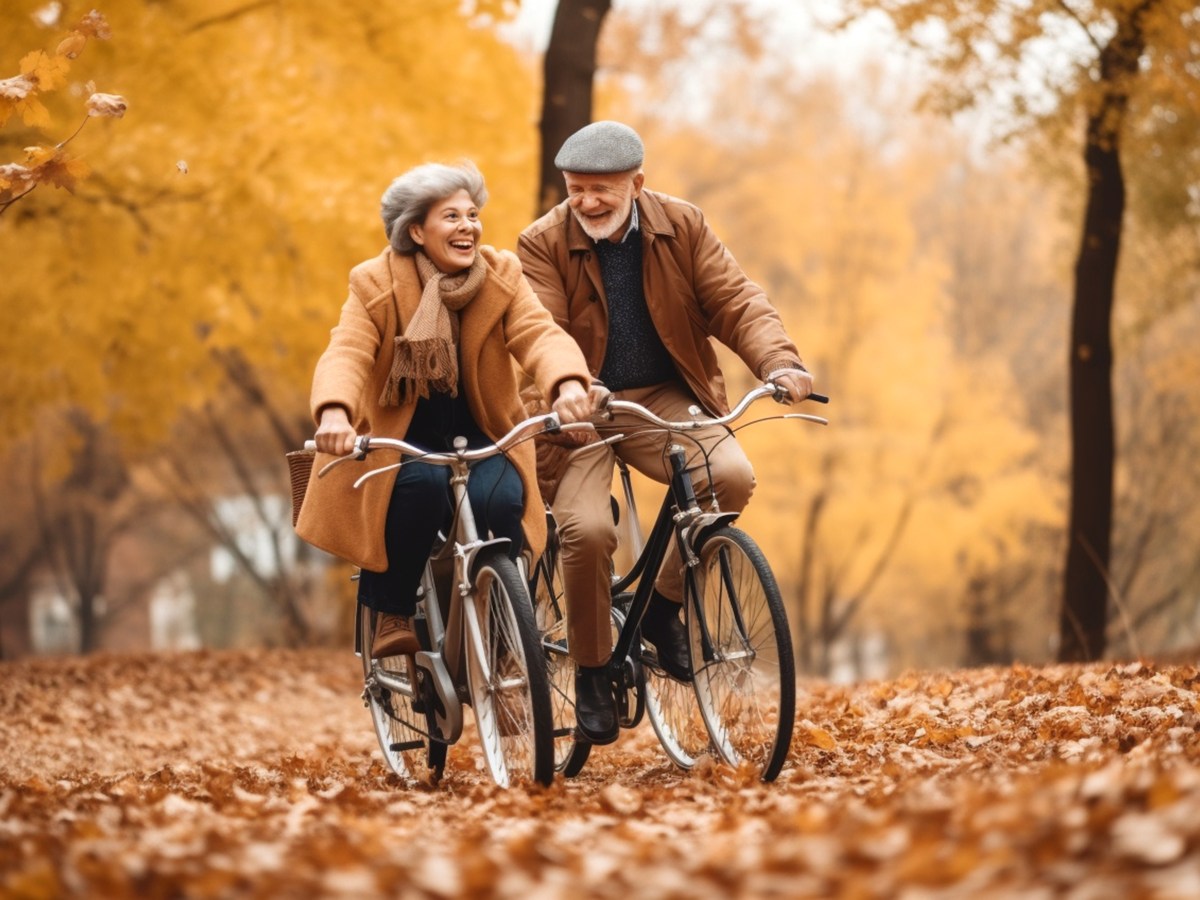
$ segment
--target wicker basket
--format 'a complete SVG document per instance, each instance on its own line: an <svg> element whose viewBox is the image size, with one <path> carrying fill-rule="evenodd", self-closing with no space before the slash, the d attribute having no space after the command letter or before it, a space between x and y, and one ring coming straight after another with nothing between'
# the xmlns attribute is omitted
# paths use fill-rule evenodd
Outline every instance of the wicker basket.
<svg viewBox="0 0 1200 900"><path fill-rule="evenodd" d="M294 528L296 524L311 474L315 458L315 451L307 450L291 451L286 454L292 491L292 523Z"/></svg>

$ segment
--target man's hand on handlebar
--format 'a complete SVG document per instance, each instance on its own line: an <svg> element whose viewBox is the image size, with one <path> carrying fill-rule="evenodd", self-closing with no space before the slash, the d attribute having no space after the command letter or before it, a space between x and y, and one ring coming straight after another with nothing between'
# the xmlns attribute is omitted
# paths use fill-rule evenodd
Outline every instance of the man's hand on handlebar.
<svg viewBox="0 0 1200 900"><path fill-rule="evenodd" d="M337 405L330 405L321 410L320 423L314 435L317 451L339 456L344 456L352 452L357 435L349 420L347 412L344 407Z"/></svg>
<svg viewBox="0 0 1200 900"><path fill-rule="evenodd" d="M811 373L801 369L787 368L771 372L766 379L768 383L775 385L783 390L784 395L775 397L781 402L797 403L808 397L813 391L813 378Z"/></svg>
<svg viewBox="0 0 1200 900"><path fill-rule="evenodd" d="M560 383L558 387L558 394L552 405L552 410L558 415L561 424L568 424L588 420L592 414L594 409L592 398L579 380L575 379L569 379Z"/></svg>

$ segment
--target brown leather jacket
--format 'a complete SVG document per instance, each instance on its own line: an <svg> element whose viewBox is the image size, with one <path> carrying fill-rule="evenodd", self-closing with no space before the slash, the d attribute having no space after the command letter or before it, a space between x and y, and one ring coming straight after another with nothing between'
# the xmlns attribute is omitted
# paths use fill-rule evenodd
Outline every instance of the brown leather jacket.
<svg viewBox="0 0 1200 900"><path fill-rule="evenodd" d="M713 337L734 351L760 379L778 369L803 365L796 347L786 333L780 318L761 287L749 279L694 205L655 191L643 190L637 200L644 261L644 289L650 315L683 380L708 412L719 415L729 411L724 381L709 337ZM607 302L594 245L563 202L526 228L518 239L518 253L524 273L540 300L580 346L594 377L603 364L607 340Z"/></svg>

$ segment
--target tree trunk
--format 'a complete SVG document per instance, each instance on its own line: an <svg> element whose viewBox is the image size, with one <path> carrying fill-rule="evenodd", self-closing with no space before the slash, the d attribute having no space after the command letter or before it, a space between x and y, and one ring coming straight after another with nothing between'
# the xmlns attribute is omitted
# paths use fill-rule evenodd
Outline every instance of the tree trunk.
<svg viewBox="0 0 1200 900"><path fill-rule="evenodd" d="M1120 139L1129 97L1130 83L1137 75L1139 59L1146 45L1140 19L1148 3L1119 23L1118 32L1101 52L1099 84L1105 85L1103 94L1089 113L1084 157L1088 182L1082 237L1076 264L1069 366L1071 461L1071 488L1067 554L1060 622L1060 662L1096 660L1105 652L1115 456L1111 323L1126 190L1120 160Z"/></svg>
<svg viewBox="0 0 1200 900"><path fill-rule="evenodd" d="M596 68L596 49L603 19L610 9L611 0L559 0L544 61L543 105L540 124L541 144L540 175L537 206L539 216L565 199L565 189L561 175L554 165L554 158L566 138L591 121L593 84Z"/></svg>

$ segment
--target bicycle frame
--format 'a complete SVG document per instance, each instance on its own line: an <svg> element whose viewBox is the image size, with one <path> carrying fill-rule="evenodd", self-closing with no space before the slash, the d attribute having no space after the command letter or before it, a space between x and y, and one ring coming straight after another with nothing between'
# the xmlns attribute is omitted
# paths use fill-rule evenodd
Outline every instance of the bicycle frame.
<svg viewBox="0 0 1200 900"><path fill-rule="evenodd" d="M423 642L430 649L418 651L413 658L418 674L418 685L371 660L367 689L376 687L402 695L417 703L431 698L421 687L430 687L435 701L429 731L425 722L405 722L406 726L435 742L453 745L461 736L463 725L463 703L468 694L466 641L470 641L477 660L486 659L479 611L474 603L464 601L474 596L475 561L484 550L495 547L507 553L511 542L506 538L481 539L467 490L471 463L491 457L542 431L592 429L591 424L562 425L554 414L528 418L491 446L470 450L464 437L455 438L453 452L432 454L402 440L362 436L355 442L356 453L333 460L318 473L319 478L333 467L350 460L363 460L371 450L386 449L398 451L410 459L449 467L454 514L445 542L430 555L418 591L417 628L424 628ZM368 471L354 482L356 488L368 479L405 465L405 460ZM356 629L356 654L362 657L361 626ZM447 590L438 590L438 581L448 581ZM359 605L357 616L365 614Z"/></svg>
<svg viewBox="0 0 1200 900"><path fill-rule="evenodd" d="M718 508L705 512L698 506L690 473L686 467L684 450L678 443L671 443L668 452L672 475L656 520L646 541L642 545L628 465L618 459L624 495L630 519L630 532L633 537L635 559L629 572L614 582L610 591L614 598L640 579L613 652L610 668L614 677L619 673L634 646L642 618L648 605L655 575L664 559L671 536L675 537L683 563L691 569L698 562L691 548L704 532L732 522L739 514L720 512ZM754 402L767 396L778 398L778 389L769 383L753 389L725 416L712 419L699 419L700 408L693 407L691 411L696 418L686 422L669 422L656 417L636 404L614 400L610 402L609 409L631 411L667 432L682 432L717 425L725 425L741 417ZM829 424L823 417L805 414L789 413L782 417ZM828 402L824 395L814 394L811 399ZM652 573L650 578L641 578L645 571Z"/></svg>
<svg viewBox="0 0 1200 900"><path fill-rule="evenodd" d="M637 581L637 586L616 641L608 669L614 684L633 689L640 678L641 652L634 652L639 643L639 629L650 600L655 576L665 557L673 536L682 561L689 571L684 578L691 580L690 572L699 562L692 549L706 533L732 523L739 513L720 512L714 495L712 508L706 511L699 507L683 447L673 441L668 448L671 477L656 519L646 540L642 543L628 466L618 458L635 557L630 569L625 575L615 578L610 590L614 600ZM699 407L691 407L692 420L679 422L663 420L639 405L614 399L607 404L609 412L631 412L667 433L685 433L703 428L728 424L741 417L754 402L767 396L782 401L780 387L769 382L749 391L726 416L702 419ZM824 425L829 422L821 416L788 412L780 418L805 420ZM824 395L814 394L809 398L819 402L829 401ZM620 440L622 436L617 434L606 441Z"/></svg>
<svg viewBox="0 0 1200 900"><path fill-rule="evenodd" d="M462 640L473 640L478 654L483 655L478 610L474 604L462 602L474 592L470 576L475 559L485 547L497 546L508 552L508 538L481 539L467 493L469 467L465 456L461 455L449 465L455 514L447 540L431 557L418 592L418 622L423 617L430 649L417 652L414 658L416 666L430 679L439 700L435 714L439 734L427 734L429 738L449 744L455 743L461 735L463 724L462 705L459 686L465 685L466 649ZM371 666L374 677L384 688L412 696L411 685L404 679L396 677L376 662ZM452 577L449 591L427 590L434 582L433 564L449 559L452 564ZM408 723L420 731L419 723Z"/></svg>
<svg viewBox="0 0 1200 900"><path fill-rule="evenodd" d="M615 598L637 580L637 586L609 664L611 674L615 677L620 674L634 646L643 616L649 603L655 574L666 556L670 540L674 537L686 566L694 565L695 557L691 549L693 534L708 528L714 528L736 519L737 513L705 512L697 504L690 473L686 467L684 449L676 443L669 448L672 477L651 531L629 571L613 583L610 594ZM627 466L621 462L621 475L625 489L627 506L631 514L631 530L640 535ZM641 578L644 572L652 573L651 577Z"/></svg>

